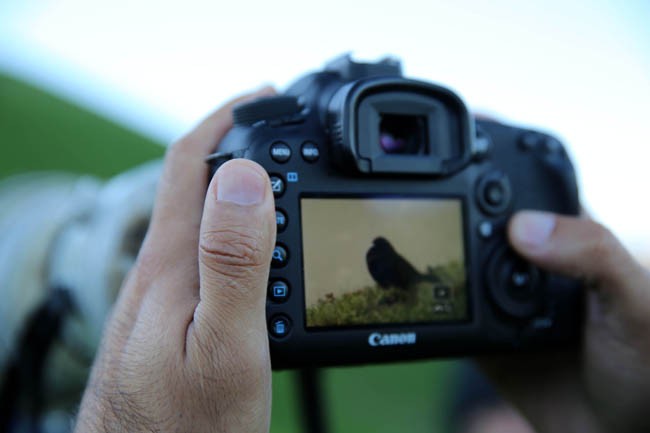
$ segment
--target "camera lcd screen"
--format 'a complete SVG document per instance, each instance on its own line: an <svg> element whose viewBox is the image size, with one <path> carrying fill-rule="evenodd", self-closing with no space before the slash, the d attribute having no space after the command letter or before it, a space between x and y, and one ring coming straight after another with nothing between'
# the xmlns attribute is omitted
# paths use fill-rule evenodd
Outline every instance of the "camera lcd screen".
<svg viewBox="0 0 650 433"><path fill-rule="evenodd" d="M368 326L382 324L422 323L466 320L468 315L464 245L462 200L458 199L406 198L342 198L302 197L301 205L306 323L307 328Z"/></svg>

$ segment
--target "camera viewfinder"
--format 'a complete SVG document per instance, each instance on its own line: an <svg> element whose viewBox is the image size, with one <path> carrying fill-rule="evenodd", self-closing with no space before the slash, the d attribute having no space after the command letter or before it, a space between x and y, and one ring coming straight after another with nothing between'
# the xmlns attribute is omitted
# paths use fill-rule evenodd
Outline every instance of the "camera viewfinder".
<svg viewBox="0 0 650 433"><path fill-rule="evenodd" d="M428 154L428 143L426 117L422 116L416 116L382 113L380 115L379 136L380 146L386 154L407 154L416 155Z"/></svg>

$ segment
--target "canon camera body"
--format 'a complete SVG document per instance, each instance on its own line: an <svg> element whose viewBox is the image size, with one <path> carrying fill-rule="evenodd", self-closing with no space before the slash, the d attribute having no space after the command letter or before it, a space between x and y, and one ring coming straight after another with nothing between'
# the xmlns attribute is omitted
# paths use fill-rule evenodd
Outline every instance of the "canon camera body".
<svg viewBox="0 0 650 433"><path fill-rule="evenodd" d="M451 89L402 77L399 61L388 59L375 63L355 63L346 56L297 81L282 95L259 100L234 108L234 127L221 142L217 153L208 157L212 175L221 164L234 157L254 160L268 171L276 206L277 240L270 271L266 312L273 368L289 368L383 362L433 357L462 356L487 352L578 344L581 315L579 283L543 271L520 258L508 245L506 231L508 219L519 209L536 209L571 215L579 214L579 201L574 169L561 142L547 134L484 120L474 120L461 99Z"/></svg>

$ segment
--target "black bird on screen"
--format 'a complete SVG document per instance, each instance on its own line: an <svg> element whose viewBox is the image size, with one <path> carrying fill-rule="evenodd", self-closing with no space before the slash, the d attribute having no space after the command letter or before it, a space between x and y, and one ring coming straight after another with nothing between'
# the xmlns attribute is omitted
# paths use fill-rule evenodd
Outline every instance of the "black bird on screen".
<svg viewBox="0 0 650 433"><path fill-rule="evenodd" d="M391 302L404 301L413 302L417 299L418 283L430 283L436 298L448 298L450 294L450 288L439 277L436 271L429 266L426 274L421 273L407 260L397 252L387 239L383 237L376 237L366 254L366 261L369 273L377 284L384 289L397 288L402 294Z"/></svg>
<svg viewBox="0 0 650 433"><path fill-rule="evenodd" d="M395 250L388 240L382 237L378 237L373 240L373 244L368 250L366 254L366 260L369 273L379 286L386 289L390 287L394 287L406 291L415 286L423 277L411 263L410 263Z"/></svg>

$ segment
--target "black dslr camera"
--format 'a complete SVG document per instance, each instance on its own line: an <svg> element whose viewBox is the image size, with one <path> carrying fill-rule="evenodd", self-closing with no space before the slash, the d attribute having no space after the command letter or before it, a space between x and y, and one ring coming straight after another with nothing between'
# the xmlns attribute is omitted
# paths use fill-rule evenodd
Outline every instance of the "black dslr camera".
<svg viewBox="0 0 650 433"><path fill-rule="evenodd" d="M581 315L580 288L577 282L544 272L518 257L508 245L505 232L508 219L518 209L540 209L574 216L579 212L579 201L574 170L561 143L551 135L489 121L473 119L460 97L445 87L403 78L399 61L388 59L370 64L356 63L346 56L329 63L323 71L306 75L281 95L259 100L234 108L234 126L208 161L213 175L219 165L232 158L246 158L258 162L268 171L276 203L277 241L272 260L268 290L267 319L273 368L286 368L356 364L445 356L459 356L510 349L529 349L578 343Z"/></svg>

